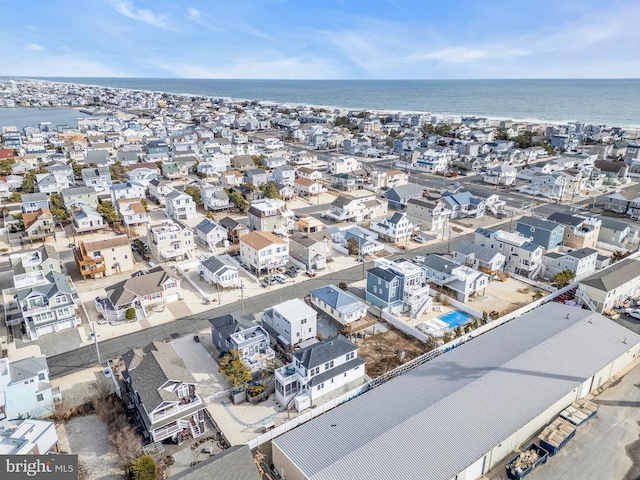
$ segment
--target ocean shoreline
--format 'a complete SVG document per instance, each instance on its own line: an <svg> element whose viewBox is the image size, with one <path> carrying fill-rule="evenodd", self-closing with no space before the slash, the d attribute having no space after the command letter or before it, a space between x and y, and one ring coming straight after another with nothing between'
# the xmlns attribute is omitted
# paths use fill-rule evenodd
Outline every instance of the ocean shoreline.
<svg viewBox="0 0 640 480"><path fill-rule="evenodd" d="M574 119L562 119L546 120L537 118L498 116L475 113L462 113L442 112L431 110L388 109L342 106L291 101L279 101L266 98L252 98L234 97L222 95L206 95L198 93L178 92L137 88L111 86L96 84L68 82L43 78L14 78L20 81L29 81L97 88L129 92L149 92L157 94L168 94L180 97L198 97L209 100L227 100L234 103L250 102L254 101L288 107L295 107L302 106L316 109L365 111L377 114L427 114L436 116L467 117L473 117L484 118L491 122L510 121L517 123L527 123L552 126L559 125L564 125L570 122L583 122L587 124L605 125L611 127L617 127L635 130L640 129L640 124L616 124L587 122L578 118ZM58 107L42 107L45 108L68 108L77 110L78 106L62 106ZM41 108L39 107L9 107L13 108ZM114 77L114 79L126 80L127 78ZM171 79L159 79L163 80L173 80Z"/></svg>

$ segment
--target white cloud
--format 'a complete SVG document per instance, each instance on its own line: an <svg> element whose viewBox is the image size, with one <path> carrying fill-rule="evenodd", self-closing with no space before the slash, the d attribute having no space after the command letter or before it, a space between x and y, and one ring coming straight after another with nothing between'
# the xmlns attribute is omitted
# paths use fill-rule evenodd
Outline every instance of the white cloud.
<svg viewBox="0 0 640 480"><path fill-rule="evenodd" d="M33 43L30 43L26 45L26 49L28 50L35 51L43 51L44 49L41 45Z"/></svg>
<svg viewBox="0 0 640 480"><path fill-rule="evenodd" d="M148 9L136 8L130 0L108 0L109 4L120 14L132 19L160 28L167 29L175 29L174 25L168 19L167 15L157 14Z"/></svg>
<svg viewBox="0 0 640 480"><path fill-rule="evenodd" d="M408 56L408 60L437 60L450 63L464 63L479 60L493 58L502 58L528 55L529 51L522 49L513 49L503 50L484 48L452 47L442 49Z"/></svg>
<svg viewBox="0 0 640 480"><path fill-rule="evenodd" d="M192 8L188 8L187 13L187 17L192 20L199 20L201 17L201 13L198 9Z"/></svg>

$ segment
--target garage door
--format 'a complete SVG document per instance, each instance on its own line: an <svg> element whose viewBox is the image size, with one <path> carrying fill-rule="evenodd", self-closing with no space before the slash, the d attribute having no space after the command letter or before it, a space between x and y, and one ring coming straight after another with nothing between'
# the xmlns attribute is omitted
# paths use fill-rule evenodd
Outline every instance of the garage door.
<svg viewBox="0 0 640 480"><path fill-rule="evenodd" d="M46 325L48 326L36 327L36 332L38 336L54 333L54 326L52 325Z"/></svg>
<svg viewBox="0 0 640 480"><path fill-rule="evenodd" d="M176 301L179 299L179 295L176 291L176 293L172 293L166 296L165 299L167 303L171 302Z"/></svg>
<svg viewBox="0 0 640 480"><path fill-rule="evenodd" d="M465 478L467 480L475 480L483 475L485 456L479 459L466 469L466 473Z"/></svg>
<svg viewBox="0 0 640 480"><path fill-rule="evenodd" d="M64 329L71 328L75 325L73 325L73 320L68 320L66 321L60 322L56 324L56 327L57 331L63 330Z"/></svg>

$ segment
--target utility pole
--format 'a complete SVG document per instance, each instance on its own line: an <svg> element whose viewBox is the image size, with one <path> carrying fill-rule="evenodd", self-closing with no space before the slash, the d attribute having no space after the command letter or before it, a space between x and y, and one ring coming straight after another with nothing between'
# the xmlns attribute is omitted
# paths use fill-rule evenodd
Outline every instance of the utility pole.
<svg viewBox="0 0 640 480"><path fill-rule="evenodd" d="M95 331L95 326L93 321L92 320L90 324L91 326L91 331L96 349L98 360L99 365L102 365L101 357L100 355L97 337L97 335Z"/></svg>
<svg viewBox="0 0 640 480"><path fill-rule="evenodd" d="M242 313L244 316L245 311L244 296L244 289L245 287L243 281L241 281L240 285L241 293L241 297Z"/></svg>

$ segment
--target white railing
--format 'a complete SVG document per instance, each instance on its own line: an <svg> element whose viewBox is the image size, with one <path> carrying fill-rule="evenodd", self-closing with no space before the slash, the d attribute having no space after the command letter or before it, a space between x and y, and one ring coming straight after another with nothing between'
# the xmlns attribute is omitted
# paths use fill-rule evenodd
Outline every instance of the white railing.
<svg viewBox="0 0 640 480"><path fill-rule="evenodd" d="M345 393L316 407L304 412L295 418L288 421L263 434L262 434L246 443L252 449L275 438L320 415L360 395L369 389L368 384L364 384Z"/></svg>
<svg viewBox="0 0 640 480"><path fill-rule="evenodd" d="M428 340L428 336L395 317L391 314L383 310L381 313L381 317L396 328L414 337L423 342L425 342Z"/></svg>

